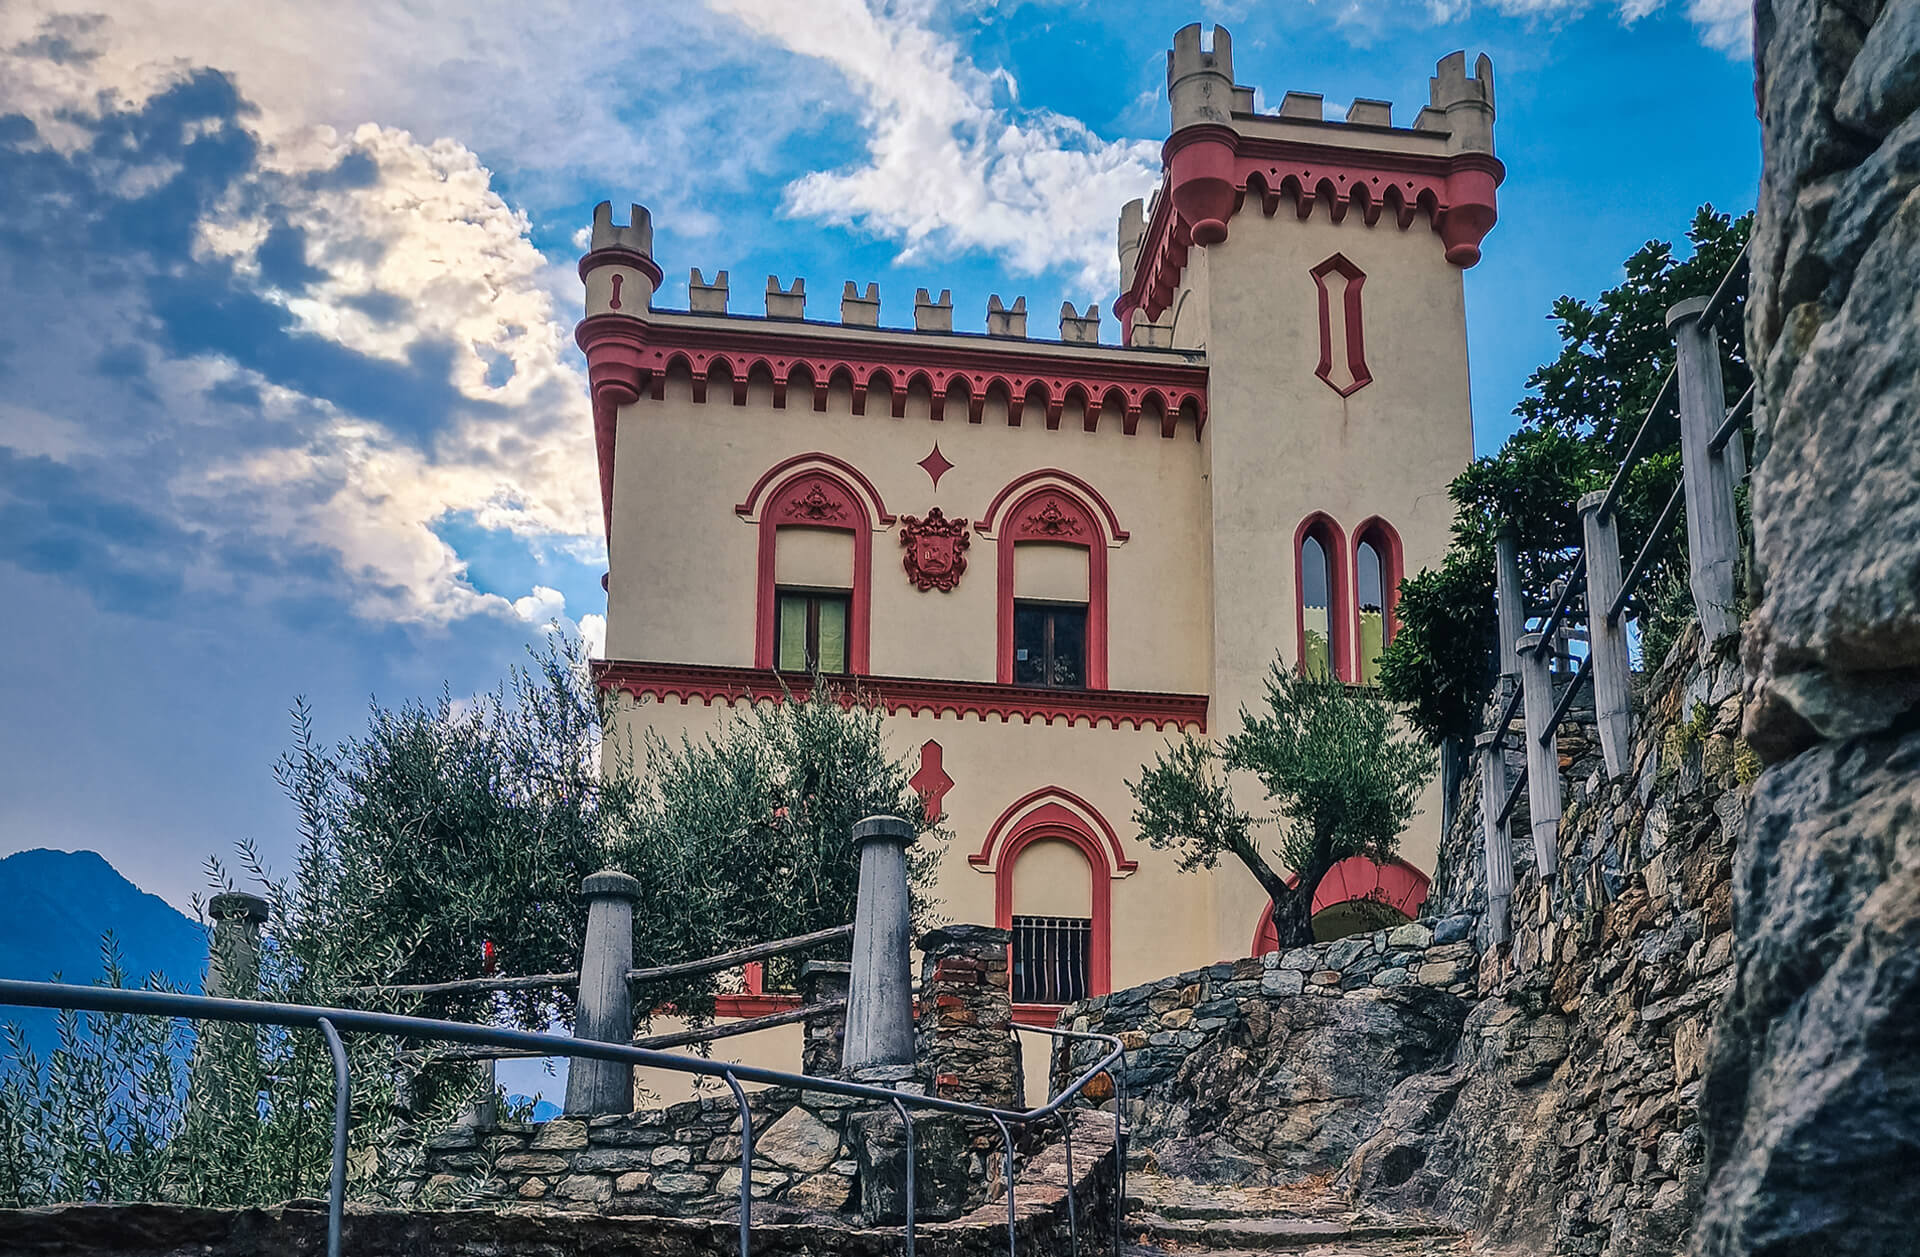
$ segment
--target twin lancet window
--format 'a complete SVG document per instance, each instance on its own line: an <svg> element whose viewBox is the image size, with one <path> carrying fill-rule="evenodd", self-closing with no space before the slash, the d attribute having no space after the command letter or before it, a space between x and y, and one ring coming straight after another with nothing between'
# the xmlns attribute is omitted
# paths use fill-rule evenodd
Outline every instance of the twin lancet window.
<svg viewBox="0 0 1920 1257"><path fill-rule="evenodd" d="M1393 601L1397 593L1399 554L1397 539L1384 521L1370 520L1360 528L1352 554L1353 581L1350 595L1344 549L1338 526L1322 515L1303 525L1298 539L1299 665L1307 673L1370 685L1378 683L1380 657L1393 635Z"/></svg>

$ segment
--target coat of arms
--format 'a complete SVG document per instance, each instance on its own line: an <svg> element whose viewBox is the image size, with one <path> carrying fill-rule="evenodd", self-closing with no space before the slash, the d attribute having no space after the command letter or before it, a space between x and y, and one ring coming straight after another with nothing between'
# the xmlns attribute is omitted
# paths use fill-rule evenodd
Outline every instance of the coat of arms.
<svg viewBox="0 0 1920 1257"><path fill-rule="evenodd" d="M902 517L900 536L906 551L902 564L910 580L922 591L937 589L944 591L954 589L966 568L966 551L969 545L968 524L965 519L947 520L939 507L930 508L924 519L909 515Z"/></svg>

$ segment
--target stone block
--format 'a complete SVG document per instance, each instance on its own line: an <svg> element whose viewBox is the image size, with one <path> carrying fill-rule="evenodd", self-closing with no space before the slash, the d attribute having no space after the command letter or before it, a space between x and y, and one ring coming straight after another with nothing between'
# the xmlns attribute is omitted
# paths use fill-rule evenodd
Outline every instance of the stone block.
<svg viewBox="0 0 1920 1257"><path fill-rule="evenodd" d="M542 1151L567 1151L583 1149L588 1146L588 1136L585 1122L573 1119L557 1118L538 1126L528 1146L532 1149Z"/></svg>
<svg viewBox="0 0 1920 1257"><path fill-rule="evenodd" d="M623 1194L629 1194L641 1191L648 1187L650 1180L650 1175L644 1172L634 1171L621 1174L616 1177L614 1182L615 1192Z"/></svg>
<svg viewBox="0 0 1920 1257"><path fill-rule="evenodd" d="M576 1174L559 1179L553 1190L553 1194L560 1199L596 1204L608 1202L613 1196L613 1182L608 1178L596 1175Z"/></svg>
<svg viewBox="0 0 1920 1257"><path fill-rule="evenodd" d="M499 1156L494 1163L498 1170L508 1173L553 1174L566 1172L570 1167L569 1157L550 1153L515 1153Z"/></svg>
<svg viewBox="0 0 1920 1257"><path fill-rule="evenodd" d="M652 1167L669 1169L685 1167L691 1164L693 1159L691 1150L682 1144L668 1144L655 1147L649 1155L649 1163Z"/></svg>
<svg viewBox="0 0 1920 1257"><path fill-rule="evenodd" d="M652 1187L658 1192L669 1195L682 1196L704 1194L710 1190L711 1182L706 1176L689 1173L661 1173L652 1175Z"/></svg>
<svg viewBox="0 0 1920 1257"><path fill-rule="evenodd" d="M1298 996L1306 983L1306 975L1298 969L1276 969L1267 972L1261 983L1261 992L1266 995L1280 997Z"/></svg>
<svg viewBox="0 0 1920 1257"><path fill-rule="evenodd" d="M1435 941L1434 931L1416 921L1392 929L1386 932L1385 943L1387 947L1425 948Z"/></svg>
<svg viewBox="0 0 1920 1257"><path fill-rule="evenodd" d="M841 1136L803 1107L794 1107L778 1119L755 1140L755 1153L784 1168L805 1173L823 1171L840 1156Z"/></svg>

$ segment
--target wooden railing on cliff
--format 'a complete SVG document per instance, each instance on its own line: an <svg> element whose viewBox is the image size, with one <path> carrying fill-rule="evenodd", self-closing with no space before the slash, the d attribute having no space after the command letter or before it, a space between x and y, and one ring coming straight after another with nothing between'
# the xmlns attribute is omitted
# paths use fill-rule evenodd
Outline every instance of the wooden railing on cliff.
<svg viewBox="0 0 1920 1257"><path fill-rule="evenodd" d="M1608 774L1617 776L1628 769L1632 731L1631 670L1625 614L1635 592L1672 541L1674 517L1685 504L1690 593L1706 643L1717 642L1737 629L1736 576L1740 550L1735 488L1748 472L1742 430L1751 420L1754 388L1726 408L1718 328L1746 289L1749 256L1745 249L1709 297L1692 297L1669 308L1666 322L1675 340L1675 361L1606 490L1585 495L1578 502L1584 541L1549 610L1529 618L1521 592L1515 531L1507 525L1495 533L1503 705L1491 728L1476 739L1481 771L1482 834L1493 942L1507 943L1513 878L1509 820L1525 788L1535 861L1544 879L1556 873L1562 804L1557 732L1583 688L1591 681L1597 734ZM1651 452L1655 430L1664 428L1677 411L1683 475L1623 575L1616 509L1633 468ZM1570 681L1557 696L1552 665L1557 642L1583 602L1588 651ZM1518 778L1508 786L1504 753L1516 711L1523 716L1526 762Z"/></svg>

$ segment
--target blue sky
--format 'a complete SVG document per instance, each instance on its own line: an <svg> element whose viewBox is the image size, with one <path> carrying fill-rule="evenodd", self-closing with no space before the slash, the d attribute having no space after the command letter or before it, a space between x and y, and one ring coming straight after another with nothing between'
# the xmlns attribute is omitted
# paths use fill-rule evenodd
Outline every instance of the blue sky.
<svg viewBox="0 0 1920 1257"><path fill-rule="evenodd" d="M1644 239L1679 235L1697 203L1748 209L1759 169L1745 8L1735 0L1296 0L1286 5L728 0L676 5L242 4L15 0L0 10L0 532L0 853L35 846L97 849L140 885L185 906L207 858L248 837L285 868L295 835L272 776L294 697L307 696L331 736L361 725L368 701L489 689L552 622L597 640L604 561L583 366L571 342L579 233L599 199L652 207L665 306L685 305L687 267L732 272L736 308L754 309L766 275L806 276L813 314L830 317L843 279L880 282L883 322L906 321L915 287L953 289L959 327L979 324L989 292L1026 296L1043 323L1064 297L1111 309L1117 207L1151 188L1166 120L1163 52L1177 26L1201 18L1233 29L1237 76L1271 105L1288 89L1393 100L1403 123L1423 100L1434 60L1456 47L1491 54L1496 67L1502 217L1467 282L1477 446L1497 448L1528 371L1555 350L1547 306L1557 293L1596 294Z"/></svg>

